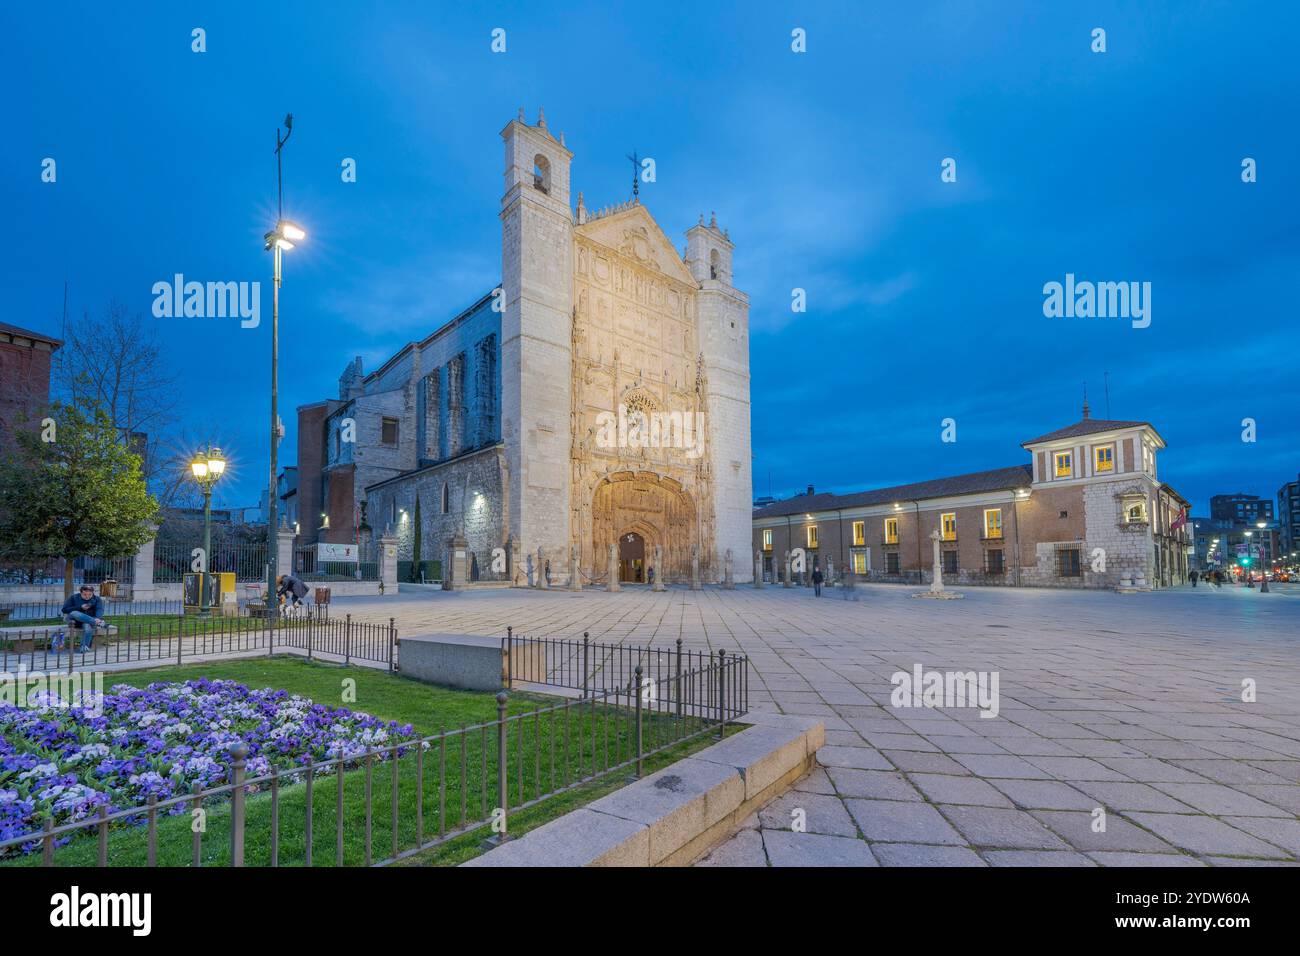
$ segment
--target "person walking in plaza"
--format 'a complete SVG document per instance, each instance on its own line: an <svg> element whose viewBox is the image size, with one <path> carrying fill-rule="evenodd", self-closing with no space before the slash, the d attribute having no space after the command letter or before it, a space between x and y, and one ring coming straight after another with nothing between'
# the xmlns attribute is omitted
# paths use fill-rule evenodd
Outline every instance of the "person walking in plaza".
<svg viewBox="0 0 1300 956"><path fill-rule="evenodd" d="M1194 589L1197 585L1198 574L1196 570L1192 570L1189 574L1189 579L1191 584Z"/></svg>
<svg viewBox="0 0 1300 956"><path fill-rule="evenodd" d="M815 597L820 597L824 578L823 574L819 565L815 565L812 574L812 581L815 593Z"/></svg>
<svg viewBox="0 0 1300 956"><path fill-rule="evenodd" d="M62 607L61 612L65 621L70 627L75 624L81 625L82 635L79 652L86 652L93 644L95 628L106 626L103 616L104 603L101 597L95 594L93 586L84 583L77 593L69 596Z"/></svg>

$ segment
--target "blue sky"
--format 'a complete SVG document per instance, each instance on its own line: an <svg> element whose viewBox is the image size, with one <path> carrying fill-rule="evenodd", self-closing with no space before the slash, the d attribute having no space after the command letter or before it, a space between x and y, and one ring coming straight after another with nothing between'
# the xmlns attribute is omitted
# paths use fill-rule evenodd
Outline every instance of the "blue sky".
<svg viewBox="0 0 1300 956"><path fill-rule="evenodd" d="M217 494L226 505L254 504L265 479L271 264L260 242L275 213L274 129L288 111L296 122L285 156L286 212L312 235L285 259L281 408L335 395L341 368L358 353L369 368L490 290L500 276L501 129L522 104L531 123L540 104L575 154L572 185L595 207L627 198L631 150L656 159L658 182L642 185L642 199L677 245L700 213L715 212L735 243L734 282L751 296L754 493L875 487L1028 461L1019 442L1077 420L1085 380L1095 417L1106 416L1103 375L1108 372L1110 417L1152 421L1168 443L1160 474L1203 512L1209 494L1242 490L1269 496L1300 471L1295 277L1300 274L1296 157L1295 6L1276 4L775 4L701 4L175 4L6 6L0 18L8 49L0 68L9 107L0 159L0 201L7 212L1 259L7 322L57 333L66 278L73 312L98 312L113 298L158 323L181 387L175 403L187 431L219 440L238 464ZM179 272L197 281L262 281L265 320L253 331L230 319L152 319L152 284ZM1044 318L1042 285L1070 274L1096 281L1150 281L1153 322ZM1258 183L1241 182L1242 158L1258 160ZM57 183L40 182L42 158L57 159ZM808 53L791 53L790 31L806 29ZM294 459L295 423L290 413L282 462ZM807 313L790 312L794 287L807 289ZM489 51L493 28L506 29L507 53ZM957 182L940 182L940 161L957 160ZM357 160L357 183L341 182L342 158ZM191 52L192 28L206 29L207 53ZM1106 53L1090 51L1092 28L1106 29ZM942 419L957 420L957 442L940 441ZM1241 442L1245 417L1258 421L1258 441Z"/></svg>

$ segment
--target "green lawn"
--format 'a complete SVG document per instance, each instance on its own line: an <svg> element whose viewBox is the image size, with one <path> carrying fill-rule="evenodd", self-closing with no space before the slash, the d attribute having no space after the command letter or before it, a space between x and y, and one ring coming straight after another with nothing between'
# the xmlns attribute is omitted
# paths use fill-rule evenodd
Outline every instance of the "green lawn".
<svg viewBox="0 0 1300 956"><path fill-rule="evenodd" d="M227 662L168 667L108 676L108 682L143 686L158 680L174 681L198 677L235 679L252 687L279 687L331 706L343 706L412 725L424 735L496 718L495 695L438 688L369 668L339 666L287 657L269 657ZM415 747L396 761L397 848L404 852L417 844L417 807L423 809L423 840L467 826L466 833L401 862L405 865L456 864L477 854L491 828L481 823L497 804L497 747L494 729L451 736L424 751L421 772ZM570 706L512 722L507 747L509 804L514 807L631 758L635 731L626 710L573 702ZM335 865L340 818L338 777L332 774L315 778L312 796L312 865ZM511 834L522 833L626 783L632 771L627 768L547 799L510 817ZM360 768L344 773L342 789L343 864L365 864L367 770ZM303 865L306 861L306 785L301 783L279 789L279 865ZM372 795L371 860L383 859L393 853L393 761L372 763L369 782ZM272 803L268 792L247 797L246 865L269 865L271 857ZM665 718L648 717L643 723L644 750L673 745L646 762L646 773L711 743L712 737L672 744L678 730ZM169 866L190 866L193 849L189 814L159 819L158 864ZM224 865L229 862L230 820L228 803L211 800L206 808L206 831L202 836L202 865ZM109 856L113 865L143 865L147 859L146 828L117 828L110 833ZM54 852L56 866L94 866L98 857L94 829ZM532 714L562 701L549 697L514 692L507 707L510 715ZM355 703L342 701L344 679L355 681ZM10 861L8 865L36 865L40 853ZM417 781L424 781L417 800Z"/></svg>

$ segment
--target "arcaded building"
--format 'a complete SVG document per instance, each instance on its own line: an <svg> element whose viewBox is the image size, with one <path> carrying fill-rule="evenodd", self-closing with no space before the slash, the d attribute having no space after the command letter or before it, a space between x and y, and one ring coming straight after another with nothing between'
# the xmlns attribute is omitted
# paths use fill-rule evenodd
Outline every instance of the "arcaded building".
<svg viewBox="0 0 1300 956"><path fill-rule="evenodd" d="M550 566L552 585L567 585L575 552L583 585L608 581L610 546L615 547L615 573L625 582L646 581L658 547L662 580L687 580L697 559L703 580L721 580L729 551L737 581L750 579L751 477L748 300L733 284L733 242L713 218L699 217L679 252L638 197L599 211L588 210L581 192L571 199L571 153L541 117L529 125L521 114L501 131L505 156L501 283L421 340L410 343L369 374L358 359L345 369L337 397L299 407L300 511L325 515L310 529L304 516L301 542L365 540L392 531L402 560L413 560L415 504L419 496L422 560L441 559L454 541L464 539L472 579L521 581L534 565Z"/></svg>
<svg viewBox="0 0 1300 956"><path fill-rule="evenodd" d="M940 534L941 569L946 583L1100 588L1172 586L1186 582L1192 539L1186 501L1158 477L1158 458L1166 443L1149 422L1093 420L1085 403L1081 421L1021 443L1030 460L1008 467L856 493L800 495L754 511L751 553L760 553L767 580L783 578L787 553L801 548L808 571L817 565L825 571L849 567L871 581L930 582L933 559L932 531Z"/></svg>

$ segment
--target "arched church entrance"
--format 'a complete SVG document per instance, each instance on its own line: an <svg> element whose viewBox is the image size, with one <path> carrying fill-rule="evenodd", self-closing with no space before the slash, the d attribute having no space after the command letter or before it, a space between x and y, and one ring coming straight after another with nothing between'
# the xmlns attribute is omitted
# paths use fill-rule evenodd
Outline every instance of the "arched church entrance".
<svg viewBox="0 0 1300 956"><path fill-rule="evenodd" d="M647 568L645 539L637 532L631 531L621 535L619 541L619 554L618 565L620 582L629 583L645 583Z"/></svg>
<svg viewBox="0 0 1300 956"><path fill-rule="evenodd" d="M699 545L702 555L708 554L708 544L699 541L698 522L694 499L679 483L668 477L645 471L610 474L595 488L592 497L590 537L583 547L598 574L607 569L610 545L616 548L619 580L625 582L649 582L649 569L655 565L655 547L660 547L662 567L655 568L655 578L666 583L689 581L691 547Z"/></svg>

